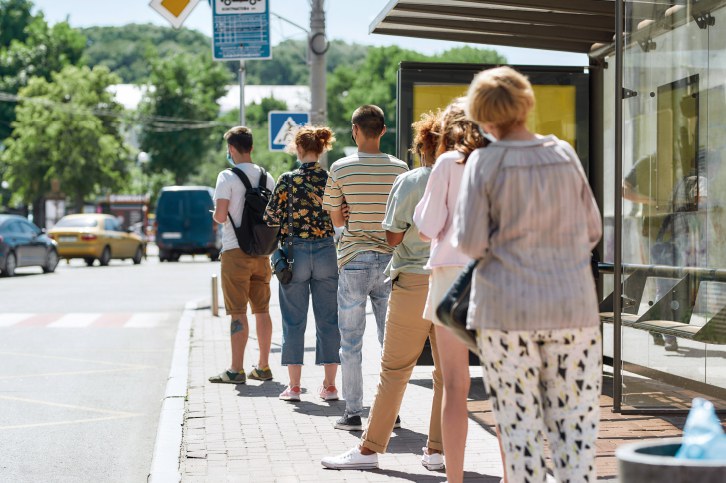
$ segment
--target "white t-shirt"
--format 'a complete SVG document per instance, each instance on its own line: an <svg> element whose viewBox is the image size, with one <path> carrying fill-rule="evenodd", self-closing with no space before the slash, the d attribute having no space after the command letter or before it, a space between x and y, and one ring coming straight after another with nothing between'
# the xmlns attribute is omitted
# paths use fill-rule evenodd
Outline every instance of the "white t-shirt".
<svg viewBox="0 0 726 483"><path fill-rule="evenodd" d="M241 223L244 207L244 200L246 189L243 183L235 173L229 170L225 170L219 173L216 183L214 198L215 202L220 199L224 199L229 200L229 214L227 219L224 224L222 243L222 252L240 247L229 219L231 216L236 226ZM253 163L241 163L236 165L248 178L252 187L257 187L260 179L261 171L259 167ZM273 191L275 186L275 182L272 176L267 172L267 188Z"/></svg>

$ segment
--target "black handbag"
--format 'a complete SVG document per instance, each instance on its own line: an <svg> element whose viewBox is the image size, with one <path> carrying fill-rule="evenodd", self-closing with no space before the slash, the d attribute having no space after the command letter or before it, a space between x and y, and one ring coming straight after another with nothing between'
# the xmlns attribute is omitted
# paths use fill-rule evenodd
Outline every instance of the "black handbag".
<svg viewBox="0 0 726 483"><path fill-rule="evenodd" d="M474 272L479 260L472 260L465 268L447 292L443 299L437 307L436 314L440 322L448 328L456 337L460 339L473 354L480 356L480 351L477 343L475 331L467 329L467 316L473 276Z"/></svg>
<svg viewBox="0 0 726 483"><path fill-rule="evenodd" d="M292 177L288 176L288 183L287 212L288 232L285 240L280 242L280 246L273 253L271 257L271 267L272 271L277 277L279 282L284 285L291 282L293 275L293 266L294 262L293 249L293 210L292 203L293 199L292 192Z"/></svg>

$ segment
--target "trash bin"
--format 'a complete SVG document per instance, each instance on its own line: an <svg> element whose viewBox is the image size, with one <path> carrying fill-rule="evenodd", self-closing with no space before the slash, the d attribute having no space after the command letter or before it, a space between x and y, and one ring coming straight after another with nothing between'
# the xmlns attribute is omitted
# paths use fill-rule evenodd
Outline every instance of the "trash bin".
<svg viewBox="0 0 726 483"><path fill-rule="evenodd" d="M616 450L619 468L619 483L721 483L726 482L726 461L678 459L674 457L681 445L681 437L654 441L623 445Z"/></svg>

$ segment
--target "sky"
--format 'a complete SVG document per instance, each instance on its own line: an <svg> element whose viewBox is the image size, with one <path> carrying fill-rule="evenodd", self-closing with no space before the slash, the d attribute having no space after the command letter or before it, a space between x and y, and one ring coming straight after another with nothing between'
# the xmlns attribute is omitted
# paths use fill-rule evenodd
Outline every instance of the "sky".
<svg viewBox="0 0 726 483"><path fill-rule="evenodd" d="M370 24L389 2L389 0L325 0L327 38L378 46L394 45L428 54L439 53L447 49L467 44L453 42L368 34ZM148 0L33 0L37 10L42 10L50 23L66 20L74 27L105 26L117 26L132 23L151 23L161 25L169 25L165 19L150 7ZM520 48L469 44L473 46L493 48L506 57L510 64L533 65L560 65L587 66L587 55ZM271 12L307 28L309 24L310 8L308 0L270 0ZM212 26L211 9L206 1L202 0L186 20L184 26L201 32L211 37ZM271 18L271 37L273 45L288 38L304 38L306 34L301 30L273 16Z"/></svg>

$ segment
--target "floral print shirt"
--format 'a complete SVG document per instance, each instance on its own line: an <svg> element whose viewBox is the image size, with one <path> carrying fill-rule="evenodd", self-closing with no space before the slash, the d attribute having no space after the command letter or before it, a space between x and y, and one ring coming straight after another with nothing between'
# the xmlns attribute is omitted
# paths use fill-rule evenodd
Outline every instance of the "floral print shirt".
<svg viewBox="0 0 726 483"><path fill-rule="evenodd" d="M332 222L328 212L322 209L322 199L329 174L316 162L302 164L300 168L290 172L282 174L278 180L272 197L267 207L264 220L271 224L279 224L281 228L279 238L285 238L288 233L287 209L288 199L288 183L292 183L293 198L292 202L293 214L293 236L303 239L320 239L333 236L334 230Z"/></svg>

